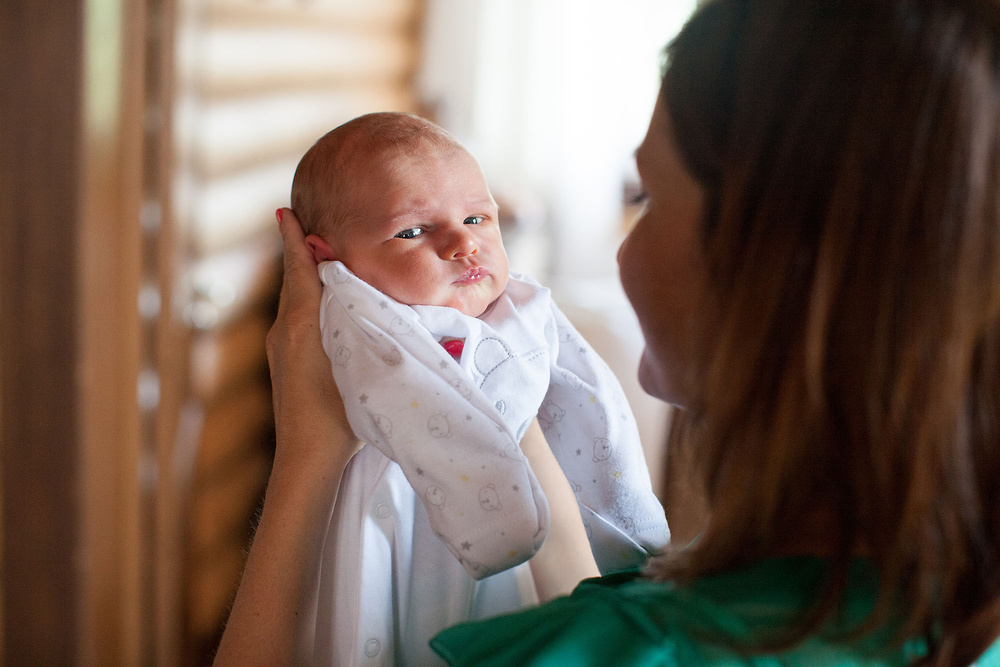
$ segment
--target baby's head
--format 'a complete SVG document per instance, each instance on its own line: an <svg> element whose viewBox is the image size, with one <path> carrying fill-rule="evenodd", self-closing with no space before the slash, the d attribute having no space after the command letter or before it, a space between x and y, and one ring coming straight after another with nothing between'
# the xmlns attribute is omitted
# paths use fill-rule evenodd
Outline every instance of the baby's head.
<svg viewBox="0 0 1000 667"><path fill-rule="evenodd" d="M433 123L405 113L373 113L351 120L321 137L300 161L293 180L291 204L307 235L306 241L316 261L339 260L364 281L396 300L409 305L449 306L476 318L504 291L508 278L508 262L499 231L498 211L478 162L455 138Z"/></svg>

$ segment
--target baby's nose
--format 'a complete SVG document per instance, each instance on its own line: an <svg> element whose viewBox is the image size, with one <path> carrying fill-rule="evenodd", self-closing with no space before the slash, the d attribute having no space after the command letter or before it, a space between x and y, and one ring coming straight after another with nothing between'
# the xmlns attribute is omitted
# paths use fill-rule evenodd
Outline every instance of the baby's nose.
<svg viewBox="0 0 1000 667"><path fill-rule="evenodd" d="M472 233L464 229L457 230L449 237L448 242L444 249L443 256L447 259L458 259L477 254L479 248L476 240Z"/></svg>

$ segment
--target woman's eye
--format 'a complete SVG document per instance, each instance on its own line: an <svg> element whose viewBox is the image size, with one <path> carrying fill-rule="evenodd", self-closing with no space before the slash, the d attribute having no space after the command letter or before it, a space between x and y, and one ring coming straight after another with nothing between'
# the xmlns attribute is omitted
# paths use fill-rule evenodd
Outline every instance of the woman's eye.
<svg viewBox="0 0 1000 667"><path fill-rule="evenodd" d="M395 235L395 238L406 239L412 239L422 234L423 230L420 228L412 228L401 231Z"/></svg>
<svg viewBox="0 0 1000 667"><path fill-rule="evenodd" d="M479 224L484 220L483 216L470 216L464 220L464 224Z"/></svg>
<svg viewBox="0 0 1000 667"><path fill-rule="evenodd" d="M648 193L644 190L642 190L630 197L627 203L633 206L637 206L642 204L646 202L648 198Z"/></svg>

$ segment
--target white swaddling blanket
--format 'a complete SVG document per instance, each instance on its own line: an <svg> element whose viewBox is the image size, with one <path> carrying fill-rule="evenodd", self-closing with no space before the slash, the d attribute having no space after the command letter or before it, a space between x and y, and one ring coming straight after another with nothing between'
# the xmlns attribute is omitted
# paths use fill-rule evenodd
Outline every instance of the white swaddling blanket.
<svg viewBox="0 0 1000 667"><path fill-rule="evenodd" d="M615 376L551 301L549 290L522 276L512 275L505 292L477 319L447 307L402 305L357 278L340 261L320 264L324 292L321 320L322 337L349 420L357 436L397 463L425 506L432 530L473 577L479 579L523 562L535 554L547 531L549 506L518 444L536 414L549 444L576 493L597 563L603 573L637 565L669 539L663 511L652 490L633 415ZM443 336L464 339L464 349L457 363L438 342Z"/></svg>

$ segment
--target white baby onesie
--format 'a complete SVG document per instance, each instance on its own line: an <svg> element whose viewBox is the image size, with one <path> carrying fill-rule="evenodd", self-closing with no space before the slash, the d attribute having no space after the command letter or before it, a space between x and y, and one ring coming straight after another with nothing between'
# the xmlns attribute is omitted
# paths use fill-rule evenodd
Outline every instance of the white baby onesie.
<svg viewBox="0 0 1000 667"><path fill-rule="evenodd" d="M319 265L324 291L321 319L322 337L352 428L367 445L362 451L366 465L352 465L345 474L336 518L327 539L324 572L332 572L327 563L337 561L335 590L368 586L349 571L361 567L369 578L382 567L384 588L401 575L399 562L428 531L439 538L455 560L441 565L441 572L453 572L456 560L474 578L507 582L490 584L494 594L506 587L515 607L530 601L510 569L534 555L544 538L548 522L548 504L518 444L532 419L538 417L549 444L576 493L597 563L603 573L637 565L667 542L669 535L662 508L652 491L633 416L615 376L552 302L548 290L527 278L513 274L503 295L478 319L451 308L403 305L373 289L336 261ZM391 624L379 634L408 632L400 597L387 589L376 604L366 593L364 606L381 609L374 614L362 607L354 616L340 602L338 625L365 625L364 619L382 616ZM383 503L397 525L372 530L372 501L358 498L385 493L392 487L397 502ZM350 626L333 633L360 655L385 640L366 639L363 626L352 640ZM466 599L453 605L466 611L449 612L448 625L471 613L469 596L484 597L471 580L458 585ZM465 339L462 355L456 360L438 343L442 337ZM341 512L342 499L357 500L357 511ZM344 558L344 549L361 549L355 556ZM429 572L426 559L417 570Z"/></svg>

